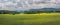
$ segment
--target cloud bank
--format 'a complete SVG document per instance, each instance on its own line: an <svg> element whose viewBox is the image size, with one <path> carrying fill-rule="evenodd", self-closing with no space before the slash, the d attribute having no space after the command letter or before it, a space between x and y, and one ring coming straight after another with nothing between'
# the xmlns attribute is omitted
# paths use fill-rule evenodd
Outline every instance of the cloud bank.
<svg viewBox="0 0 60 25"><path fill-rule="evenodd" d="M0 0L0 10L13 10L11 11L16 10L26 10L34 8L60 8L60 0Z"/></svg>

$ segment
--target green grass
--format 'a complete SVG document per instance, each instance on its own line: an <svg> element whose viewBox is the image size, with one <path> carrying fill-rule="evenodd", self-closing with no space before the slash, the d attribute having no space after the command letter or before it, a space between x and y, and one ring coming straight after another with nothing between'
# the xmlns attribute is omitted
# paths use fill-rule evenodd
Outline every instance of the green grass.
<svg viewBox="0 0 60 25"><path fill-rule="evenodd" d="M45 14L47 13L43 13L41 14L18 14L14 15L10 14L0 14L0 25L60 25L60 13L49 13Z"/></svg>

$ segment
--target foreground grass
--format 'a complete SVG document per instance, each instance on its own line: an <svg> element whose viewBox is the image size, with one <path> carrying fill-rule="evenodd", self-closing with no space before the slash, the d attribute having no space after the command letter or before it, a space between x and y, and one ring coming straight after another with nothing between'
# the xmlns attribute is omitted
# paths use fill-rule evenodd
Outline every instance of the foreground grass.
<svg viewBox="0 0 60 25"><path fill-rule="evenodd" d="M8 14L0 14L0 25L60 25L60 13L51 13L49 14L44 13L40 14L18 14L14 15Z"/></svg>

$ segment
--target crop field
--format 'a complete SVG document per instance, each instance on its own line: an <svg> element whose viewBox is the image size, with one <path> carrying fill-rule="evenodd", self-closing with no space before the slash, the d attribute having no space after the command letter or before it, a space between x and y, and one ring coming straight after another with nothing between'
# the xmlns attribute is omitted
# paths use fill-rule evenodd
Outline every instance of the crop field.
<svg viewBox="0 0 60 25"><path fill-rule="evenodd" d="M10 14L0 14L0 25L60 25L60 13L43 13L39 14L18 14L14 15Z"/></svg>

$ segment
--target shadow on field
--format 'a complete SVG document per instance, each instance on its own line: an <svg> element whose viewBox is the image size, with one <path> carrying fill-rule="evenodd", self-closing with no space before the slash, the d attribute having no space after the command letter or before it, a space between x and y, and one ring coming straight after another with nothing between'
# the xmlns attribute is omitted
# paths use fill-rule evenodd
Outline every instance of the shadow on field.
<svg viewBox="0 0 60 25"><path fill-rule="evenodd" d="M12 24L15 25L60 25L60 21L56 21L54 22L53 22L41 23L32 22L32 24L26 23L28 24L24 24L23 22L21 22L17 24Z"/></svg>
<svg viewBox="0 0 60 25"><path fill-rule="evenodd" d="M50 22L39 24L42 25L60 25L60 21L52 21L54 22Z"/></svg>

